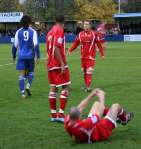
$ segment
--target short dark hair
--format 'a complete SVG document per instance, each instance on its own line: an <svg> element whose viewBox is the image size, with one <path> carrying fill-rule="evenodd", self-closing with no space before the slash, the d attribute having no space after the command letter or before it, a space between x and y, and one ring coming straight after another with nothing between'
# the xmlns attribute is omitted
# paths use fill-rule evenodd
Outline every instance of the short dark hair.
<svg viewBox="0 0 141 149"><path fill-rule="evenodd" d="M85 20L82 22L87 22L91 25L92 25L92 21L90 20Z"/></svg>
<svg viewBox="0 0 141 149"><path fill-rule="evenodd" d="M28 28L29 26L32 22L32 20L30 16L26 15L24 15L21 20L21 23L24 28Z"/></svg>
<svg viewBox="0 0 141 149"><path fill-rule="evenodd" d="M55 17L56 23L60 23L63 24L64 22L64 15L58 15Z"/></svg>
<svg viewBox="0 0 141 149"><path fill-rule="evenodd" d="M77 107L72 107L70 110L70 111L69 115L71 120L75 120L79 119L80 115L80 111L79 110Z"/></svg>

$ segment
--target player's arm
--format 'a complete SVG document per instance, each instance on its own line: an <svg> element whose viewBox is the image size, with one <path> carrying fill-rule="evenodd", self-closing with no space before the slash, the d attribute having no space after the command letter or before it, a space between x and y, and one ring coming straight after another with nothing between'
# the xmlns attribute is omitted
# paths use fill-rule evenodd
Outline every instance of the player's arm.
<svg viewBox="0 0 141 149"><path fill-rule="evenodd" d="M12 52L13 62L15 62L17 49L14 45L13 43L12 48Z"/></svg>
<svg viewBox="0 0 141 149"><path fill-rule="evenodd" d="M105 51L104 53L105 50L103 45L99 39L97 35L96 37L96 44L99 50L100 55L103 59L105 56Z"/></svg>
<svg viewBox="0 0 141 149"><path fill-rule="evenodd" d="M53 48L55 48L54 51L54 55L55 57L59 62L61 66L61 68L62 74L64 72L65 68L65 66L60 52L60 48L56 46Z"/></svg>
<svg viewBox="0 0 141 149"><path fill-rule="evenodd" d="M17 49L19 45L18 34L18 32L16 32L14 40L14 44L12 46L12 52L13 62L15 62Z"/></svg>
<svg viewBox="0 0 141 149"><path fill-rule="evenodd" d="M95 89L83 100L82 100L78 106L79 111L82 112L87 106L89 102L96 94L97 89Z"/></svg>
<svg viewBox="0 0 141 149"><path fill-rule="evenodd" d="M61 66L61 72L63 73L65 69L65 65L63 61L63 59L61 55L61 47L63 43L64 45L64 35L62 31L56 31L55 34L54 49L54 55L55 57L59 62Z"/></svg>
<svg viewBox="0 0 141 149"><path fill-rule="evenodd" d="M40 52L39 43L38 36L36 31L34 31L33 38L34 48L36 59L37 64L38 63L40 58Z"/></svg>
<svg viewBox="0 0 141 149"><path fill-rule="evenodd" d="M80 43L79 37L76 37L75 41L73 42L71 47L68 49L69 53L71 53L77 48Z"/></svg>

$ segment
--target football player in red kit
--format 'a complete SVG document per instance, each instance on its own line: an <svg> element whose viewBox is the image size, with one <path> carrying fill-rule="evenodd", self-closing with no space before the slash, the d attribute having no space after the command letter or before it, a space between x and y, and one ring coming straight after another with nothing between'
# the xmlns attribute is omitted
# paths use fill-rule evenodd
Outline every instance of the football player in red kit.
<svg viewBox="0 0 141 149"><path fill-rule="evenodd" d="M106 24L104 23L100 23L102 24L99 24L96 30L97 34L98 37L100 41L103 45L104 48L105 46L105 44L106 40L105 42L106 30Z"/></svg>
<svg viewBox="0 0 141 149"><path fill-rule="evenodd" d="M79 105L76 107L72 107L68 115L66 116L64 125L65 129L70 136L77 142L84 142L89 143L106 140L107 139L111 136L112 132L113 129L117 127L117 121L124 125L125 125L130 121L132 120L134 116L133 113L127 112L117 103L113 104L110 108L105 108L105 92L100 89L94 89L85 99L81 101ZM87 107L88 103L92 100L94 96L96 96L98 97L98 101L95 101L89 113L88 118L84 119L81 119L81 117L83 110ZM103 118L101 118L102 115L106 116Z"/></svg>
<svg viewBox="0 0 141 149"><path fill-rule="evenodd" d="M91 28L91 22L89 21L84 21L84 31L81 31L76 38L72 45L69 49L69 53L76 49L79 44L81 45L81 66L84 74L85 86L83 89L86 91L91 91L90 84L91 86L92 77L92 73L95 65L96 49L98 46L99 52L101 57L104 58L105 54L104 53L104 49L100 41L100 39L99 41L96 34Z"/></svg>
<svg viewBox="0 0 141 149"><path fill-rule="evenodd" d="M64 111L66 106L67 100L69 93L68 86L71 82L70 83L69 69L66 60L65 48L64 29L64 17L62 16L57 16L56 19L56 23L48 33L46 38L46 42L48 59L47 65L48 71L48 77L51 88L50 87L49 98L51 114L51 120L52 122L57 121L64 122ZM56 103L56 96L58 87L62 87L62 88L60 96L60 107L58 112L57 114Z"/></svg>

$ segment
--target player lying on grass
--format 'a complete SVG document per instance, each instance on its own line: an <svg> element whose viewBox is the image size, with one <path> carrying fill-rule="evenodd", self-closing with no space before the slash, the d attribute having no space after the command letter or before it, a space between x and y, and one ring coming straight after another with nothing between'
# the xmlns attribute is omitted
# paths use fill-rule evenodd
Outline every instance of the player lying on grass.
<svg viewBox="0 0 141 149"><path fill-rule="evenodd" d="M66 116L64 125L65 129L70 136L77 142L85 142L89 143L93 142L102 141L107 139L111 136L112 132L113 129L117 127L116 121L117 123L117 121L124 125L126 125L129 121L133 119L133 113L127 112L117 103L114 103L110 108L106 108L105 105L105 92L100 89L95 89L83 100L82 100L80 104L76 107L72 107L70 110L69 114ZM95 101L89 113L88 118L84 119L81 119L81 117L83 110L87 107L88 103L92 100L94 96L98 97L98 101ZM101 118L103 114L104 118Z"/></svg>
<svg viewBox="0 0 141 149"><path fill-rule="evenodd" d="M22 18L21 22L22 26L23 27L16 31L14 44L12 48L13 62L14 60L15 62L17 49L18 49L18 57L16 69L19 71L19 86L21 94L21 97L24 98L26 97L25 91L27 92L28 96L31 96L30 86L31 87L34 76L35 56L36 57L36 61L37 63L40 57L39 45L38 40L37 33L30 25L32 22L30 17L26 15ZM25 86L25 82L26 78L27 80L26 89Z"/></svg>

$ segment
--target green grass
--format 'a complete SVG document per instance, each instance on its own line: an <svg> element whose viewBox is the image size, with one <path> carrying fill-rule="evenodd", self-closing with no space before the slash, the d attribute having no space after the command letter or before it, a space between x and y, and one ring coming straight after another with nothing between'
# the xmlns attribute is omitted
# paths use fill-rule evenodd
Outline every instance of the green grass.
<svg viewBox="0 0 141 149"><path fill-rule="evenodd" d="M0 145L0 149L67 149L73 148L82 149L96 148L95 149L139 149L141 148L141 115L141 79L141 43L108 43L106 51L106 56L105 60L101 60L98 55L95 70L93 76L93 87L99 87L106 91L107 105L111 105L114 102L118 102L123 105L127 109L135 113L135 119L126 126L120 126L113 131L113 135L107 141L91 144L75 144L65 132L62 124L54 123L49 123L49 107L48 96L49 86L46 71L46 60L41 60L40 64L36 66L35 77L32 88L33 95L31 98L24 100L20 98L18 86L18 73L15 69L15 65L9 65L1 66L4 64L11 63L11 44L0 44ZM71 83L71 89L70 98L67 105L66 114L72 105L77 105L83 98L87 96L87 93L81 92L80 88L83 83L82 74L80 68L80 54L78 49L68 59L68 63L70 67L72 85ZM45 58L45 45L41 44L42 58ZM85 110L85 115L88 113L89 109ZM92 103L91 102L88 108L90 108Z"/></svg>

